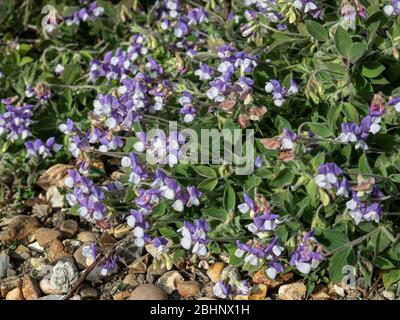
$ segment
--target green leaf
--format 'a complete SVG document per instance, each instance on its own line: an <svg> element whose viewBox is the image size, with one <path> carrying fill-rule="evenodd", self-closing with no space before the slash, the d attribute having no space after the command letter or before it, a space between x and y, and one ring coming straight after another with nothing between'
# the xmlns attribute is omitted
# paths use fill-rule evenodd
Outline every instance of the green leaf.
<svg viewBox="0 0 400 320"><path fill-rule="evenodd" d="M343 271L343 267L350 264L349 261L350 256L352 253L352 248L344 248L338 252L333 255L330 259L329 266L329 271L331 278L331 282L336 283L342 281L342 280L344 276Z"/></svg>
<svg viewBox="0 0 400 320"><path fill-rule="evenodd" d="M216 187L218 183L218 179L216 178L211 178L203 181L198 185L198 188L202 191L212 191Z"/></svg>
<svg viewBox="0 0 400 320"><path fill-rule="evenodd" d="M205 208L201 209L201 211L204 216L209 217L220 220L225 221L228 213L225 209L214 207L210 207L212 208Z"/></svg>
<svg viewBox="0 0 400 320"><path fill-rule="evenodd" d="M320 123L310 123L308 126L316 135L324 138L331 137L333 134L331 130L325 125Z"/></svg>
<svg viewBox="0 0 400 320"><path fill-rule="evenodd" d="M372 174L373 172L369 164L366 154L364 153L359 159L358 164L358 168L359 166L360 173L365 174Z"/></svg>
<svg viewBox="0 0 400 320"><path fill-rule="evenodd" d="M321 41L327 41L329 40L329 36L327 30L320 24L314 21L310 20L306 20L305 22L307 30L316 40Z"/></svg>
<svg viewBox="0 0 400 320"><path fill-rule="evenodd" d="M347 31L342 28L339 25L335 34L335 45L338 51L342 56L347 57L349 56L349 52L352 45L352 41L350 36Z"/></svg>
<svg viewBox="0 0 400 320"><path fill-rule="evenodd" d="M352 63L354 63L361 58L364 54L366 49L366 45L364 43L360 42L356 42L351 45L349 52L349 58Z"/></svg>
<svg viewBox="0 0 400 320"><path fill-rule="evenodd" d="M228 211L230 211L235 209L236 201L236 194L234 190L231 185L227 185L224 192L224 208Z"/></svg>
<svg viewBox="0 0 400 320"><path fill-rule="evenodd" d="M391 270L387 272L384 273L382 278L383 280L384 285L386 289L390 287L393 284L399 281L400 279L400 269L394 269L396 270Z"/></svg>
<svg viewBox="0 0 400 320"><path fill-rule="evenodd" d="M385 67L381 64L377 62L368 62L368 63L362 66L362 75L368 78L375 78L379 76L385 69Z"/></svg>
<svg viewBox="0 0 400 320"><path fill-rule="evenodd" d="M294 174L292 170L288 168L286 168L281 171L278 174L273 180L271 183L272 186L283 186L289 184L293 181L295 175Z"/></svg>
<svg viewBox="0 0 400 320"><path fill-rule="evenodd" d="M208 178L217 178L217 175L215 171L211 168L207 166L203 165L198 165L200 166L192 166L193 170L198 174L201 176Z"/></svg>

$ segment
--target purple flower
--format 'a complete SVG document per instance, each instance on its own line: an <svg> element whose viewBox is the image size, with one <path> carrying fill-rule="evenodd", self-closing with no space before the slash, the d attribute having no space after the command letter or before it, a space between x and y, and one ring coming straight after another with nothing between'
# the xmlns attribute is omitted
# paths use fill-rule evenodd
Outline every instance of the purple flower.
<svg viewBox="0 0 400 320"><path fill-rule="evenodd" d="M318 170L319 174L315 177L315 181L318 186L325 189L329 190L333 188L333 187L337 187L338 180L337 177L343 173L342 169L339 167L334 163L325 163L327 164L319 165Z"/></svg>
<svg viewBox="0 0 400 320"><path fill-rule="evenodd" d="M7 135L7 139L14 141L18 140L20 138L24 140L31 135L29 128L32 123L31 119L33 115L32 108L33 110L33 105L14 106L10 104L7 104L7 102L12 102L6 99L2 99L2 103L6 103L6 112L0 115L0 136Z"/></svg>
<svg viewBox="0 0 400 320"><path fill-rule="evenodd" d="M183 248L188 250L192 248L192 253L196 254L200 256L205 256L207 253L207 246L206 246L209 241L207 234L210 229L209 225L205 220L199 219L200 220L195 220L193 225L189 221L184 221L184 226L177 231L183 236L180 242Z"/></svg>
<svg viewBox="0 0 400 320"><path fill-rule="evenodd" d="M379 203L373 203L369 205L361 201L355 192L353 192L352 199L346 202L346 207L349 211L349 215L351 216L357 226L361 221L374 221L378 224L383 214L383 210Z"/></svg>
<svg viewBox="0 0 400 320"><path fill-rule="evenodd" d="M324 258L320 251L321 250L316 240L313 236L314 232L312 229L310 232L304 234L301 240L298 244L294 252L291 257L290 261L290 265L296 266L297 270L304 274L309 274L311 270L316 269Z"/></svg>
<svg viewBox="0 0 400 320"><path fill-rule="evenodd" d="M55 139L56 138L52 137L48 139L45 143L39 139L37 139L33 141L29 141L25 143L25 144L27 151L27 158L29 158L35 156L39 156L43 158L44 159L48 157L52 156L52 151L57 152L62 148L62 145L55 143Z"/></svg>
<svg viewBox="0 0 400 320"><path fill-rule="evenodd" d="M214 295L218 297L218 298L225 299L231 298L232 294L232 287L228 284L227 284L220 280L214 285L213 290Z"/></svg>

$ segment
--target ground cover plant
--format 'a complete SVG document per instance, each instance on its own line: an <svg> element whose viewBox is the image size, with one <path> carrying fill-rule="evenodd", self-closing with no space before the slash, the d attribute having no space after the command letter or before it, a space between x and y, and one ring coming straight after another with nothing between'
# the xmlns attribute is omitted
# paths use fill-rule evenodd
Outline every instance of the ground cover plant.
<svg viewBox="0 0 400 320"><path fill-rule="evenodd" d="M166 299L209 298L251 300L282 299L397 298L400 273L399 201L400 165L400 80L399 76L400 2L396 0L277 0L49 1L11 0L0 3L0 50L1 248L0 271L1 297L12 299L62 298L89 299Z"/></svg>

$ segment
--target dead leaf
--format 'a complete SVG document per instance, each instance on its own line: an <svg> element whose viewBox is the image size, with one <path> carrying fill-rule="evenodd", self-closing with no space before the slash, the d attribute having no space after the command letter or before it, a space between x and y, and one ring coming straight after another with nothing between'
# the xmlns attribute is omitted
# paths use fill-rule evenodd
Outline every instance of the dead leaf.
<svg viewBox="0 0 400 320"><path fill-rule="evenodd" d="M257 121L267 112L267 108L263 106L264 107L254 107L249 110L250 118L250 120Z"/></svg>
<svg viewBox="0 0 400 320"><path fill-rule="evenodd" d="M281 147L281 142L280 138L274 137L276 138L266 138L260 139L260 141L266 149L271 150L275 150Z"/></svg>
<svg viewBox="0 0 400 320"><path fill-rule="evenodd" d="M294 159L295 157L295 151L293 150L284 150L286 151L281 151L278 157L278 159L283 161L284 162L288 162Z"/></svg>
<svg viewBox="0 0 400 320"><path fill-rule="evenodd" d="M65 179L67 175L67 171L74 168L72 165L60 164L56 164L45 171L43 175L38 178L37 184L43 189L47 191L50 187L55 186L64 187L64 179Z"/></svg>
<svg viewBox="0 0 400 320"><path fill-rule="evenodd" d="M240 124L241 128L247 128L250 122L249 119L250 121L249 115L245 114L240 114L238 118L238 123Z"/></svg>
<svg viewBox="0 0 400 320"><path fill-rule="evenodd" d="M235 100L231 100L227 99L220 103L218 107L224 111L228 112L232 111L233 107L235 106L237 101Z"/></svg>

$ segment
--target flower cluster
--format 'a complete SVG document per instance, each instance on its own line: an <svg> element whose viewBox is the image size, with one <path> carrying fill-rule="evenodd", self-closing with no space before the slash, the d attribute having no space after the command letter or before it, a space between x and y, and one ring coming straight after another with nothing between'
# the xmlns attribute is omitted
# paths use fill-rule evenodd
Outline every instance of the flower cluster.
<svg viewBox="0 0 400 320"><path fill-rule="evenodd" d="M26 97L29 98L34 97L42 104L43 104L48 100L49 100L51 96L51 92L50 88L47 87L42 84L37 84L36 86L32 87L33 86L28 86L25 92Z"/></svg>
<svg viewBox="0 0 400 320"><path fill-rule="evenodd" d="M62 145L56 143L54 137L50 137L45 142L41 141L43 140L37 139L33 141L29 141L25 143L25 146L27 150L27 158L35 157L38 156L44 159L52 156L52 151L54 152L58 152L62 147Z"/></svg>
<svg viewBox="0 0 400 320"><path fill-rule="evenodd" d="M343 170L338 166L334 163L328 163L321 165L317 168L319 173L315 178L316 185L324 189L329 190L333 188L335 188L339 189L340 187L340 183L338 177L343 174Z"/></svg>
<svg viewBox="0 0 400 320"><path fill-rule="evenodd" d="M28 105L18 106L12 105L14 99L8 98L0 101L5 105L6 112L0 115L0 136L6 135L7 139L14 141L18 140L20 138L24 140L31 135L30 131L30 127L32 123L33 109L34 105Z"/></svg>
<svg viewBox="0 0 400 320"><path fill-rule="evenodd" d="M358 149L368 150L367 140L370 133L375 134L379 132L381 128L380 121L381 123L381 117L385 110L385 103L380 95L375 95L374 99L369 109L369 114L363 118L360 125L356 125L356 124L352 122L346 123L342 123L342 132L337 139L339 141L346 144L350 142L355 143L355 148Z"/></svg>
<svg viewBox="0 0 400 320"><path fill-rule="evenodd" d="M249 213L253 218L253 222L246 226L249 231L254 234L260 237L263 237L264 233L267 232L275 231L278 226L281 222L278 215L271 213L271 209L265 198L260 196L256 198L256 201L254 201L246 194L243 195L245 202L239 205L238 208L241 213Z"/></svg>
<svg viewBox="0 0 400 320"><path fill-rule="evenodd" d="M78 170L68 170L68 176L64 182L67 187L73 188L73 192L67 194L66 198L70 206L77 208L77 212L84 218L93 222L98 222L106 219L108 213L108 209L104 202L105 198L105 194L102 189L94 184L92 180L79 174Z"/></svg>
<svg viewBox="0 0 400 320"><path fill-rule="evenodd" d="M271 79L266 83L265 87L265 91L272 94L272 98L275 106L280 107L283 105L287 98L298 93L299 88L295 80L292 79L290 82L290 86L287 90L278 80Z"/></svg>
<svg viewBox="0 0 400 320"><path fill-rule="evenodd" d="M383 214L383 210L379 203L375 203L369 204L362 202L360 198L355 191L352 194L352 199L346 202L346 207L349 211L349 214L354 221L357 226L361 221L374 221L378 224Z"/></svg>
<svg viewBox="0 0 400 320"><path fill-rule="evenodd" d="M322 247L318 245L318 243L314 236L314 232L312 229L310 232L304 233L291 257L290 261L290 265L295 266L299 272L305 274L309 274L311 271L316 269L324 258L322 254Z"/></svg>
<svg viewBox="0 0 400 320"><path fill-rule="evenodd" d="M283 252L284 248L279 245L279 238L275 237L269 244L265 245L255 241L250 241L245 244L238 241L236 242L237 248L235 255L236 257L241 258L244 256L244 263L253 266L259 266L265 263L267 266L266 273L270 279L275 279L278 273L284 271L283 265L278 260Z"/></svg>
<svg viewBox="0 0 400 320"><path fill-rule="evenodd" d="M63 18L67 26L74 25L80 25L81 22L85 22L89 20L94 20L100 16L104 14L104 8L98 6L96 1L94 1L89 4L88 8L82 8L79 10L74 12L70 15L69 15Z"/></svg>
<svg viewBox="0 0 400 320"><path fill-rule="evenodd" d="M293 2L293 6L297 9L307 14L310 14L313 18L318 19L323 19L324 15L322 7L317 4L314 0L294 0Z"/></svg>
<svg viewBox="0 0 400 320"><path fill-rule="evenodd" d="M181 233L182 237L180 241L181 246L189 251L192 247L192 253L201 256L205 256L207 253L207 245L209 241L207 234L210 229L208 224L205 220L199 219L195 220L193 224L187 221L184 221L184 226L177 231Z"/></svg>
<svg viewBox="0 0 400 320"><path fill-rule="evenodd" d="M139 247L143 247L145 244L150 242L151 238L146 232L149 228L150 227L149 223L145 220L145 216L142 211L137 211L139 210L131 209L130 214L127 218L127 223L133 230L133 234L135 237L134 244Z"/></svg>
<svg viewBox="0 0 400 320"><path fill-rule="evenodd" d="M365 8L358 0L354 1L354 5L349 1L347 0L342 2L341 9L341 13L342 17L341 22L341 26L345 29L356 29L356 20L357 16L358 16L363 19L367 19L367 13Z"/></svg>

